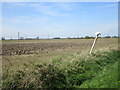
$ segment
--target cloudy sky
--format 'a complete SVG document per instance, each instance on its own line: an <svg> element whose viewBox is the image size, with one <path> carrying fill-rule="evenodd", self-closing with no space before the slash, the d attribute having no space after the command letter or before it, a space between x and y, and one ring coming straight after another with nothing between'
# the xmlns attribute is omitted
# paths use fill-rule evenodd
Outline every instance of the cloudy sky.
<svg viewBox="0 0 120 90"><path fill-rule="evenodd" d="M39 36L41 38L47 38L48 36L52 38L53 37L76 37L81 36L79 37L88 36L94 36L94 33L98 31L101 32L102 36L110 35L112 36L117 35L118 31L118 3L116 2L65 2L67 3L63 2L31 2L3 2L2 5L2 36L8 38L17 38L17 33L20 32L20 36L25 37L35 37Z"/></svg>

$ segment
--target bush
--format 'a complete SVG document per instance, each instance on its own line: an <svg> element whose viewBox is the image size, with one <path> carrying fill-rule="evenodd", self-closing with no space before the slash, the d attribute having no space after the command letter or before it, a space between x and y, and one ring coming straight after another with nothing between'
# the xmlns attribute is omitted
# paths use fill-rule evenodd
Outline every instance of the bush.
<svg viewBox="0 0 120 90"><path fill-rule="evenodd" d="M53 65L48 64L50 65L43 67L39 69L38 70L37 77L38 75L39 82L41 82L41 86L44 88L63 88L67 87L67 83L68 85L66 78L65 72L61 70L59 70L59 68Z"/></svg>
<svg viewBox="0 0 120 90"><path fill-rule="evenodd" d="M67 70L68 72L67 76L70 84L70 87L78 86L82 85L83 82L87 80L91 80L94 76L95 78L101 70L108 65L113 64L119 59L118 56L120 53L120 51L111 50L113 51L109 52L105 52L103 53L97 52L99 53L94 54L88 58L90 59L86 61L84 60L75 61L72 66L68 67L69 69Z"/></svg>
<svg viewBox="0 0 120 90"><path fill-rule="evenodd" d="M64 71L60 70L59 68L55 66L50 64L48 65L43 65L37 64L39 65L34 65L34 71L28 72L18 70L17 72L10 77L9 78L11 79L7 79L3 81L3 84L4 88L14 88L12 89L21 88L66 88L68 87L68 83L66 79L66 75Z"/></svg>

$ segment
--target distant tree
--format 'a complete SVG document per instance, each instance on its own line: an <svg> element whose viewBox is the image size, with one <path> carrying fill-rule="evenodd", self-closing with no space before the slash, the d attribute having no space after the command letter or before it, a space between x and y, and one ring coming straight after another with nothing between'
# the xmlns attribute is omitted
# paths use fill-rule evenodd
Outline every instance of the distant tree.
<svg viewBox="0 0 120 90"><path fill-rule="evenodd" d="M39 37L37 37L37 40L39 40Z"/></svg>
<svg viewBox="0 0 120 90"><path fill-rule="evenodd" d="M111 38L118 38L118 36L114 36Z"/></svg>
<svg viewBox="0 0 120 90"><path fill-rule="evenodd" d="M33 38L26 38L26 40L33 40Z"/></svg>
<svg viewBox="0 0 120 90"><path fill-rule="evenodd" d="M2 37L2 40L5 40L5 37Z"/></svg>
<svg viewBox="0 0 120 90"><path fill-rule="evenodd" d="M103 38L111 38L111 36L106 36Z"/></svg>
<svg viewBox="0 0 120 90"><path fill-rule="evenodd" d="M80 39L80 37L77 37L77 39Z"/></svg>
<svg viewBox="0 0 120 90"><path fill-rule="evenodd" d="M90 38L93 39L95 38L91 36Z"/></svg>
<svg viewBox="0 0 120 90"><path fill-rule="evenodd" d="M90 37L88 36L83 37L86 39L90 39Z"/></svg>
<svg viewBox="0 0 120 90"><path fill-rule="evenodd" d="M74 39L78 39L75 37L71 38Z"/></svg>
<svg viewBox="0 0 120 90"><path fill-rule="evenodd" d="M60 39L60 37L55 37L52 39Z"/></svg>

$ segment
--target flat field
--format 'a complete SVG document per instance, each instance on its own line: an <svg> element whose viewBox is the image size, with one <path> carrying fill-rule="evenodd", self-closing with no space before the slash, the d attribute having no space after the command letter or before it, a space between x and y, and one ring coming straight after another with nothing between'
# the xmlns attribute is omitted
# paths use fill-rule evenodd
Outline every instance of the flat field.
<svg viewBox="0 0 120 90"><path fill-rule="evenodd" d="M9 87L15 88L20 86L17 85L17 84L15 86L10 84L12 83L11 80L16 73L16 72L21 71L26 71L25 74L26 75L31 75L29 74L34 72L33 71L34 65L47 65L52 64L57 65L59 62L59 69L64 69L68 67L70 63L72 63L81 60L83 57L86 61L86 58L88 58L88 54L94 40L95 39L50 39L48 40L18 40L20 41L14 40L2 41L2 58L3 76L3 86L4 88ZM99 38L97 41L97 42L93 51L93 53L102 52L107 52L113 50L118 50L118 39L116 38ZM22 85L19 87L31 87L36 87L35 84L37 82L32 79L36 79L37 77L33 75L34 76L30 76L31 80L29 82L29 78L26 76L24 77L27 77L25 81L23 79L22 82L27 82L28 79L28 81L27 86ZM37 86L38 88L45 87L51 87L48 85L49 86L44 86L44 84L42 84ZM67 86L71 87L76 87L72 84L71 84ZM15 83L21 83L19 81ZM33 84L34 82L34 85L32 86L31 83ZM33 82L31 81L33 80ZM70 81L68 82L70 83ZM63 87L66 87L67 85L66 86ZM78 86L80 86L79 84ZM62 87L61 85L60 87ZM42 83L42 80L41 81ZM29 84L31 85L28 85Z"/></svg>
<svg viewBox="0 0 120 90"><path fill-rule="evenodd" d="M3 52L2 55L20 55L25 54L23 55L30 54L37 54L46 52L47 53L53 51L60 51L58 50L62 51L67 50L77 49L82 52L83 51L88 51L90 48L93 42L93 39L60 39L54 40L56 39L51 39L49 40L22 40L16 41L18 40L8 41L3 41L2 43L3 47L2 45ZM114 38L110 38L108 39L98 39L97 43L95 47L95 50L98 49L102 48L100 49L106 48L106 49L110 48L108 49L112 48L116 48L118 46L116 46L118 41L116 41L118 40Z"/></svg>
<svg viewBox="0 0 120 90"><path fill-rule="evenodd" d="M16 40L4 41L3 40L2 45L3 65L19 64L23 62L27 62L31 61L36 60L40 62L47 62L47 63L52 59L57 57L64 56L68 54L72 54L79 53L79 55L83 57L87 55L89 52L91 47L94 40L95 39L51 39L49 40L20 40L19 42ZM116 38L104 38L102 39L98 39L94 49L93 52L98 51L107 51L113 49L117 49L118 47L118 39ZM8 64L9 63L11 64Z"/></svg>

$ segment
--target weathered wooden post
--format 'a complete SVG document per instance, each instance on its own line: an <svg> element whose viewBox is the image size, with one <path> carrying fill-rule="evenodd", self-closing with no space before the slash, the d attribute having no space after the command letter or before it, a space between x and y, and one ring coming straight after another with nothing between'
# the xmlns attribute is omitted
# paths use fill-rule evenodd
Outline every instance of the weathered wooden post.
<svg viewBox="0 0 120 90"><path fill-rule="evenodd" d="M93 43L89 53L90 55L92 52L94 47L99 35L101 35L100 32L96 32L95 34L96 36Z"/></svg>

